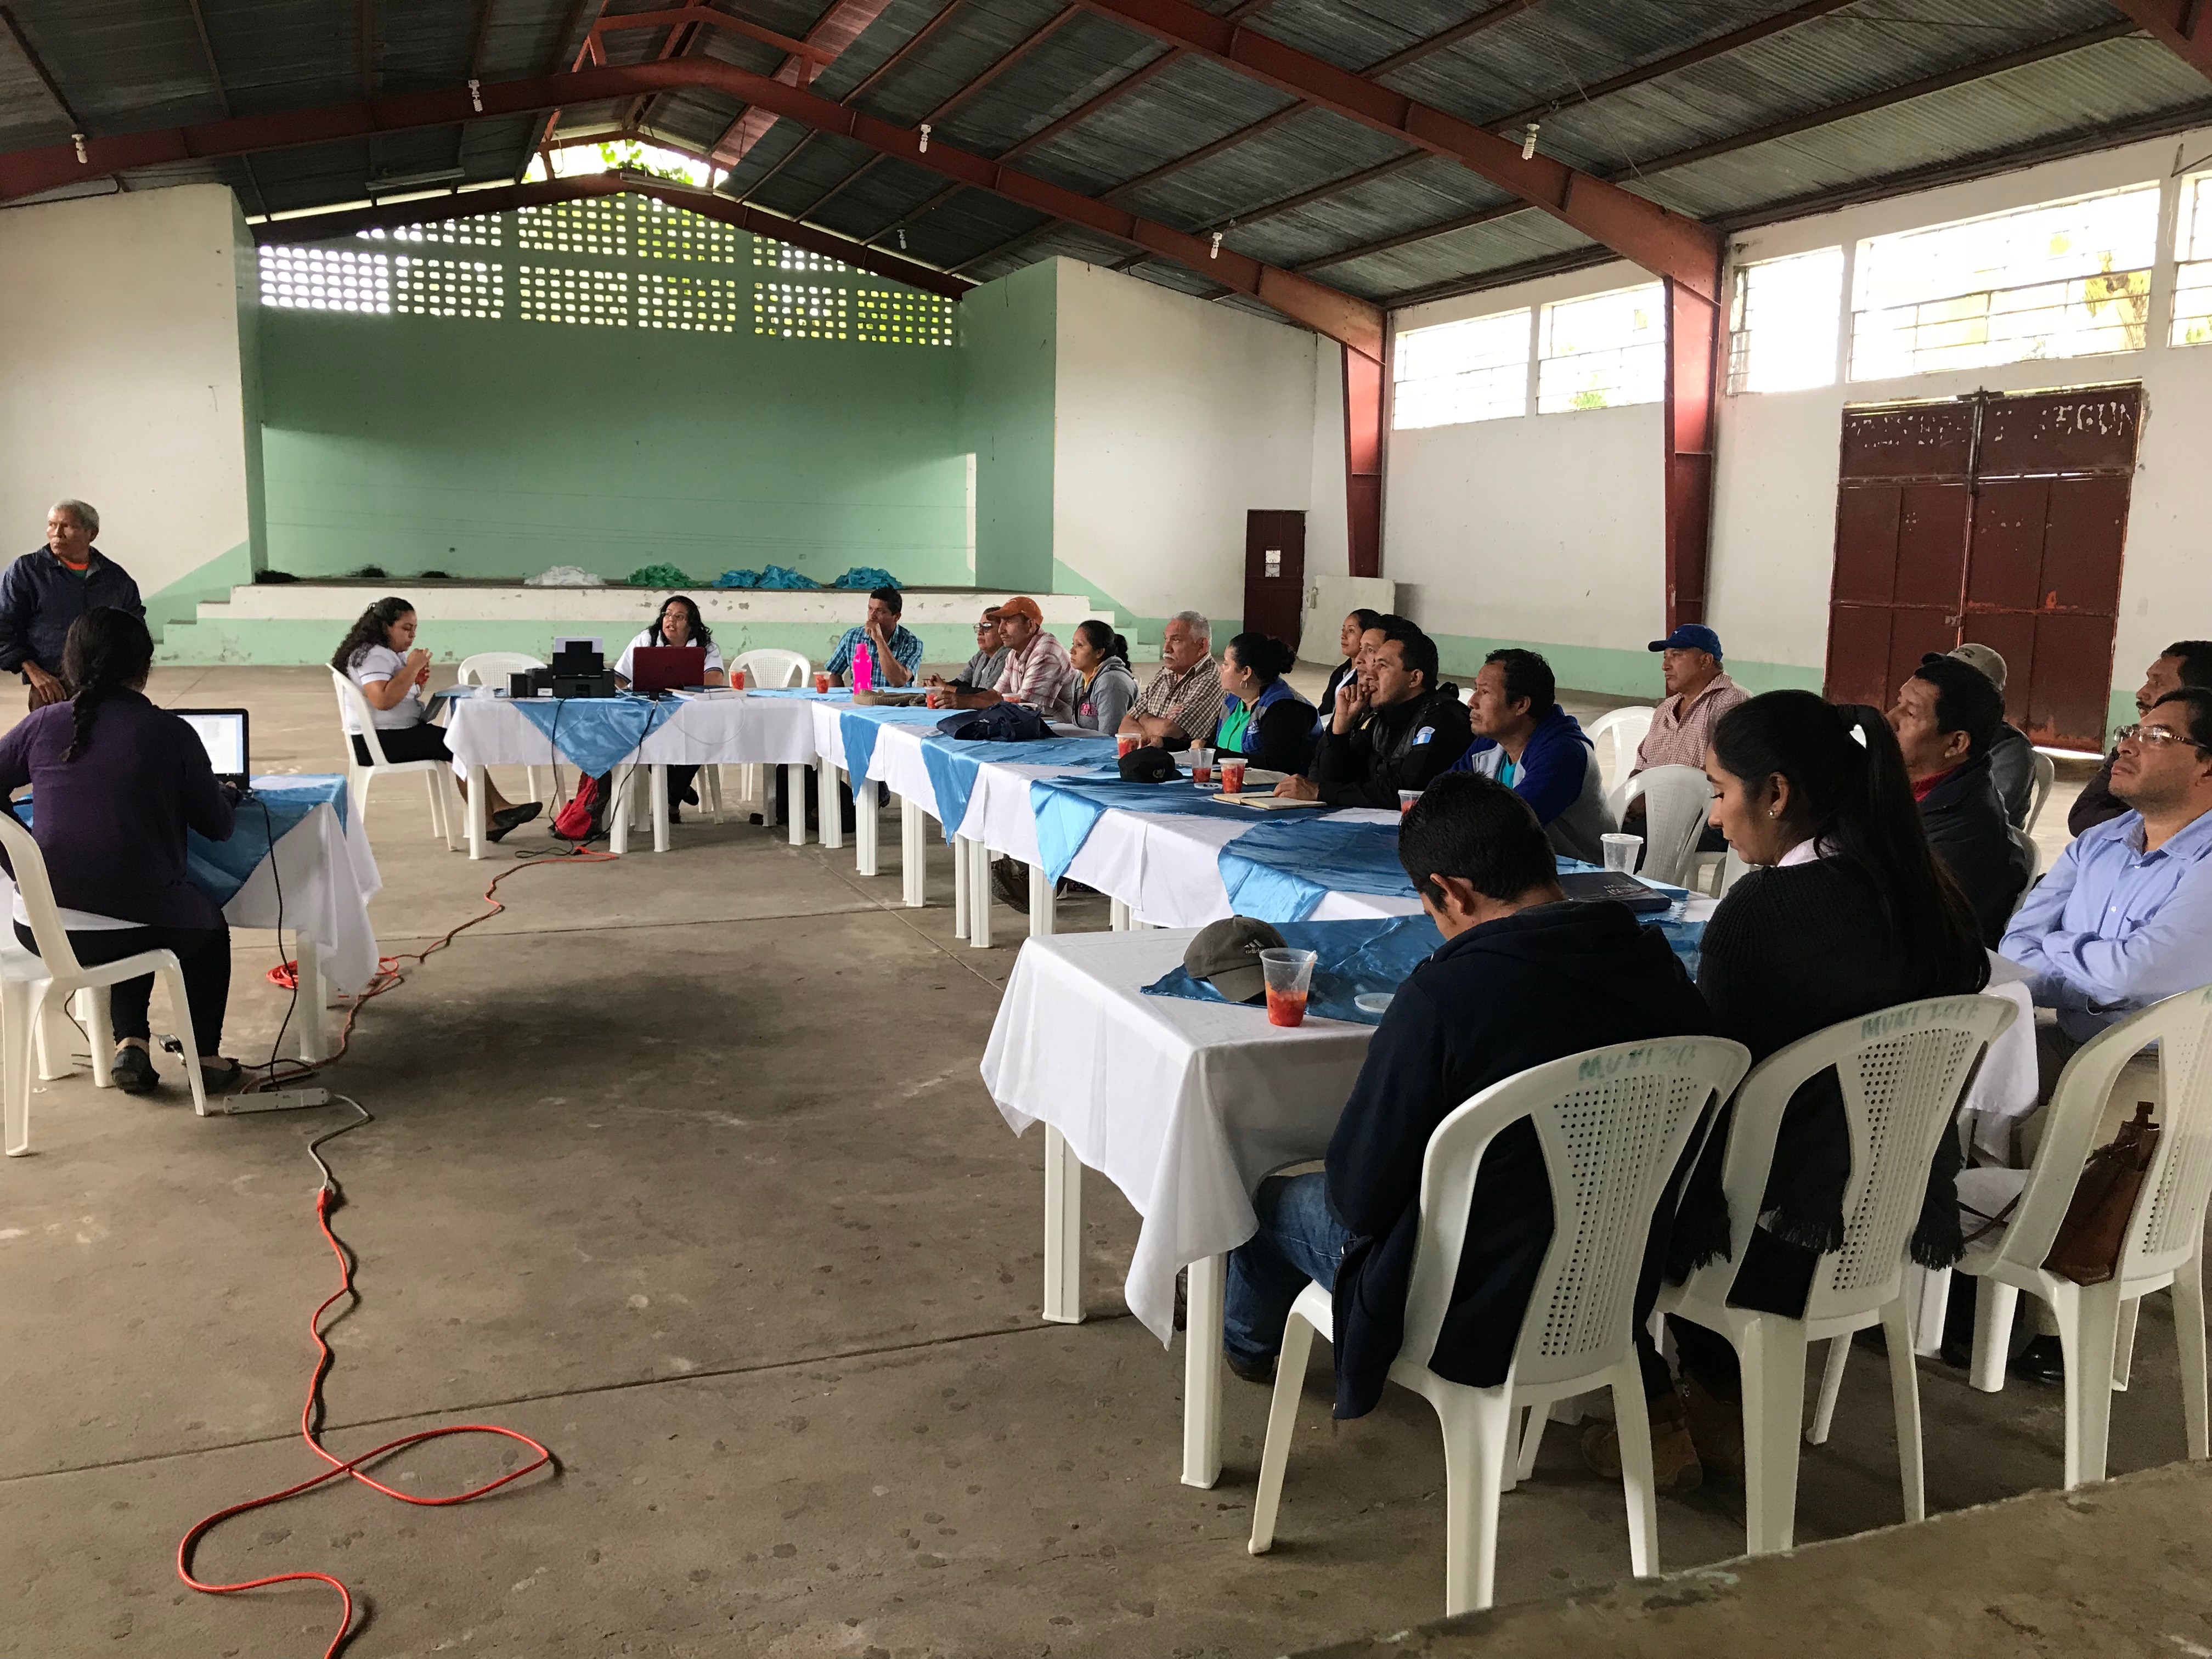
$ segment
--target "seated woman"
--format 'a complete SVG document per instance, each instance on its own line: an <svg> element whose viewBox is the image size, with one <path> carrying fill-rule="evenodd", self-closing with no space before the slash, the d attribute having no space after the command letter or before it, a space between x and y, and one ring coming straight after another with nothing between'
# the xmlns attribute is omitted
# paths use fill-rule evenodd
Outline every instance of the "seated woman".
<svg viewBox="0 0 2212 1659"><path fill-rule="evenodd" d="M1705 768L1714 791L1711 820L1751 869L1723 897L1703 936L1698 980L1718 1034L1745 1043L1755 1063L1818 1030L1905 1001L1980 992L1990 969L1972 907L1930 850L1894 734L1877 709L1829 704L1811 692L1785 690L1753 697L1726 713L1715 727ZM1807 1081L1790 1102L1780 1126L1758 1226L1731 1282L1730 1304L1794 1317L1802 1315L1819 1258L1840 1248L1851 1150L1840 1087L1832 1070ZM1678 1317L1671 1322L1686 1388L1679 1396L1643 1330L1637 1333L1651 1406L1656 1476L1662 1489L1696 1485L1703 1461L1726 1473L1742 1469L1741 1385L1735 1351L1723 1337ZM1673 1231L1668 1272L1674 1280L1728 1251L1729 1212L1720 1179L1729 1119L1723 1114L1690 1180ZM1929 1268L1950 1266L1962 1253L1954 1178L1961 1158L1956 1135L1939 1139L1911 1252ZM1585 1437L1593 1468L1618 1470L1617 1443L1607 1427Z"/></svg>
<svg viewBox="0 0 2212 1659"><path fill-rule="evenodd" d="M617 684L627 690L633 678L634 653L640 648L689 646L704 648L703 685L716 689L728 684L723 660L694 600L684 595L673 595L664 602L654 624L637 635L624 648L614 669ZM672 821L681 822L681 805L698 805L698 797L691 787L699 768L695 765L670 765L667 769L667 787Z"/></svg>
<svg viewBox="0 0 2212 1659"><path fill-rule="evenodd" d="M154 647L145 623L128 611L98 606L70 626L61 659L61 680L74 697L35 710L0 739L0 798L29 783L34 793L33 830L71 948L81 964L97 966L155 948L173 951L183 971L194 1054L209 1092L234 1089L242 1068L219 1053L231 972L228 927L217 906L186 880L186 830L221 842L234 831L234 800L215 778L200 738L182 719L155 707L143 695ZM160 1082L149 1053L149 1006L154 981L149 975L112 986L109 1000L115 1085L131 1094L148 1093ZM38 949L20 894L14 908L16 939L27 950Z"/></svg>
<svg viewBox="0 0 2212 1659"><path fill-rule="evenodd" d="M1282 678L1295 662L1295 653L1282 641L1256 631L1237 635L1225 648L1218 670L1224 700L1213 744L1219 757L1243 756L1256 767L1292 775L1305 772L1315 745L1315 709Z"/></svg>
<svg viewBox="0 0 2212 1659"><path fill-rule="evenodd" d="M362 689L386 759L393 763L429 759L451 762L444 730L428 720L426 706L416 693L428 682L430 659L428 652L413 647L418 619L410 601L389 596L373 604L356 620L331 659L331 665ZM488 838L495 842L541 812L542 804L507 802L486 775ZM349 711L345 720L356 760L366 766L373 757ZM467 780L456 777L465 799Z"/></svg>
<svg viewBox="0 0 2212 1659"><path fill-rule="evenodd" d="M1075 695L1077 726L1089 731L1115 733L1139 693L1127 659L1128 647L1125 639L1100 619L1093 618L1079 624L1071 641L1068 657L1081 678Z"/></svg>
<svg viewBox="0 0 2212 1659"><path fill-rule="evenodd" d="M1318 704L1315 725L1316 732L1334 706L1336 691L1345 679L1358 670L1363 647L1363 635L1382 627L1383 614L1363 606L1348 613L1340 629L1339 645L1342 660L1332 669Z"/></svg>

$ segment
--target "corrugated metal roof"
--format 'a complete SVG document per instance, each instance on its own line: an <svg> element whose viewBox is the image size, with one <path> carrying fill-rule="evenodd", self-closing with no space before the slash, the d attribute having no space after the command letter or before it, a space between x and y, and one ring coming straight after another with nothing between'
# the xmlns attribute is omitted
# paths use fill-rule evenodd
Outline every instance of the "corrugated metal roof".
<svg viewBox="0 0 2212 1659"><path fill-rule="evenodd" d="M2114 39L1838 119L1820 113L2124 21L2107 0L1862 0L1661 75L1641 72L1784 12L1789 0L1686 5L1677 0L1543 0L1468 30L1498 0L1273 0L1243 23L1355 72L1385 63L1394 88L1492 127L1537 111L1546 152L1717 223L1873 193L2212 118L2212 86L2146 38ZM1144 179L1115 198L1131 210L1194 233L1223 224L1231 246L1289 267L1395 240L1399 245L1316 267L1316 278L1382 301L1592 255L1588 241L1540 212L1519 211L1437 234L1420 234L1511 203L1501 190L1450 161L1430 158L1366 179L1367 171L1412 153L1398 141L1323 111L1300 112L1186 166L1180 162L1295 104L1239 72L1187 56L1020 157L1021 168L1091 196ZM670 0L374 0L364 42L361 7L314 0L204 0L205 46L186 6L134 0L11 0L24 32L87 130L95 135L352 102L362 97L539 75L569 66L593 17L665 9ZM1062 14L1064 0L891 0L811 88L903 125L933 113L943 143L997 156L1161 56L1158 42L1111 17L1079 10L999 74L993 69ZM131 186L216 178L239 190L250 212L361 200L370 178L459 168L470 182L514 178L527 162L544 118L522 117L140 171ZM880 237L945 189L928 168L779 120L732 172L724 191L857 237ZM977 189L939 203L905 229L909 256L987 277L1056 252L1119 264L1131 256L1121 244ZM717 89L689 88L562 111L562 133L630 129L703 153L733 129L743 106ZM71 127L9 42L0 39L0 149L64 142ZM714 0L725 11L797 39L826 15L831 0ZM700 28L684 49L766 74L785 61L781 49L731 29ZM656 60L672 39L659 25L605 35L612 63ZM1191 292L1218 293L1207 276L1155 258L1135 273ZM1810 119L1807 131L1743 143L1777 123ZM1408 51L1449 30L1463 37L1423 56ZM1587 89L1622 76L1636 82L1594 98ZM1261 211L1313 191L1293 210Z"/></svg>

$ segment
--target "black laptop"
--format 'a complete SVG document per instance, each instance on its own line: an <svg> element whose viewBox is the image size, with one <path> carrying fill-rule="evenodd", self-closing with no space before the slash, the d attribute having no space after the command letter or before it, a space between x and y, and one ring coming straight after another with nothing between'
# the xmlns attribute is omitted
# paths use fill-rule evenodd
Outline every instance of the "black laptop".
<svg viewBox="0 0 2212 1659"><path fill-rule="evenodd" d="M248 787L250 774L249 724L247 711L241 709L176 709L173 711L196 732L207 752L212 770L219 781L232 785L242 792Z"/></svg>
<svg viewBox="0 0 2212 1659"><path fill-rule="evenodd" d="M1625 872L1607 871L1564 872L1558 879L1567 899L1577 902L1617 901L1638 914L1656 914L1670 909L1674 901L1668 895L1651 887Z"/></svg>

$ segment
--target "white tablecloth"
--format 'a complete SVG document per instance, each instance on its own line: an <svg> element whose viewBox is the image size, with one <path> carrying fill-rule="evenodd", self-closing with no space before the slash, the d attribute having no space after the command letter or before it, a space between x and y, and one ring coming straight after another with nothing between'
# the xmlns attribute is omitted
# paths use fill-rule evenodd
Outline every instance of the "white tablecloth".
<svg viewBox="0 0 2212 1659"><path fill-rule="evenodd" d="M1152 930L1031 939L1022 947L981 1063L982 1079L1017 1133L1042 1121L1061 1132L1083 1164L1111 1178L1145 1219L1124 1287L1130 1310L1165 1345L1172 1335L1176 1274L1187 1264L1232 1249L1257 1231L1250 1194L1269 1170L1322 1155L1364 1059L1372 1028L1314 1018L1295 1030L1268 1025L1263 1010L1142 995L1139 988L1180 964L1190 931Z"/></svg>
<svg viewBox="0 0 2212 1659"><path fill-rule="evenodd" d="M687 696L655 724L632 759L642 764L815 764L817 756L816 710L825 706L804 698L754 696L741 691ZM507 699L485 695L453 700L447 737L458 774L477 765L550 765L556 755L545 733Z"/></svg>
<svg viewBox="0 0 2212 1659"><path fill-rule="evenodd" d="M358 821L342 827L333 807L321 804L283 836L222 909L234 926L260 929L276 929L281 908L282 924L315 946L326 979L340 991L356 994L367 988L378 967L379 951L366 908L382 885L365 829Z"/></svg>

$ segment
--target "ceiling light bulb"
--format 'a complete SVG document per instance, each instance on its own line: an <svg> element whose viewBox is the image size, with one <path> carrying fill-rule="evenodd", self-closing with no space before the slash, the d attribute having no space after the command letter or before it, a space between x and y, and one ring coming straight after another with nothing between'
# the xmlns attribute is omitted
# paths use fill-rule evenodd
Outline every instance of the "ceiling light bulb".
<svg viewBox="0 0 2212 1659"><path fill-rule="evenodd" d="M906 230L902 226L897 232L898 245L902 252L906 251L908 245Z"/></svg>
<svg viewBox="0 0 2212 1659"><path fill-rule="evenodd" d="M926 154L928 149L932 129L931 124L924 123L919 127L920 141L918 153Z"/></svg>
<svg viewBox="0 0 2212 1659"><path fill-rule="evenodd" d="M1212 234L1212 245L1209 258L1212 259L1218 259L1224 240L1224 233L1217 230Z"/></svg>
<svg viewBox="0 0 2212 1659"><path fill-rule="evenodd" d="M1525 161L1533 159L1535 152L1540 125L1532 121L1526 128L1521 157Z"/></svg>

